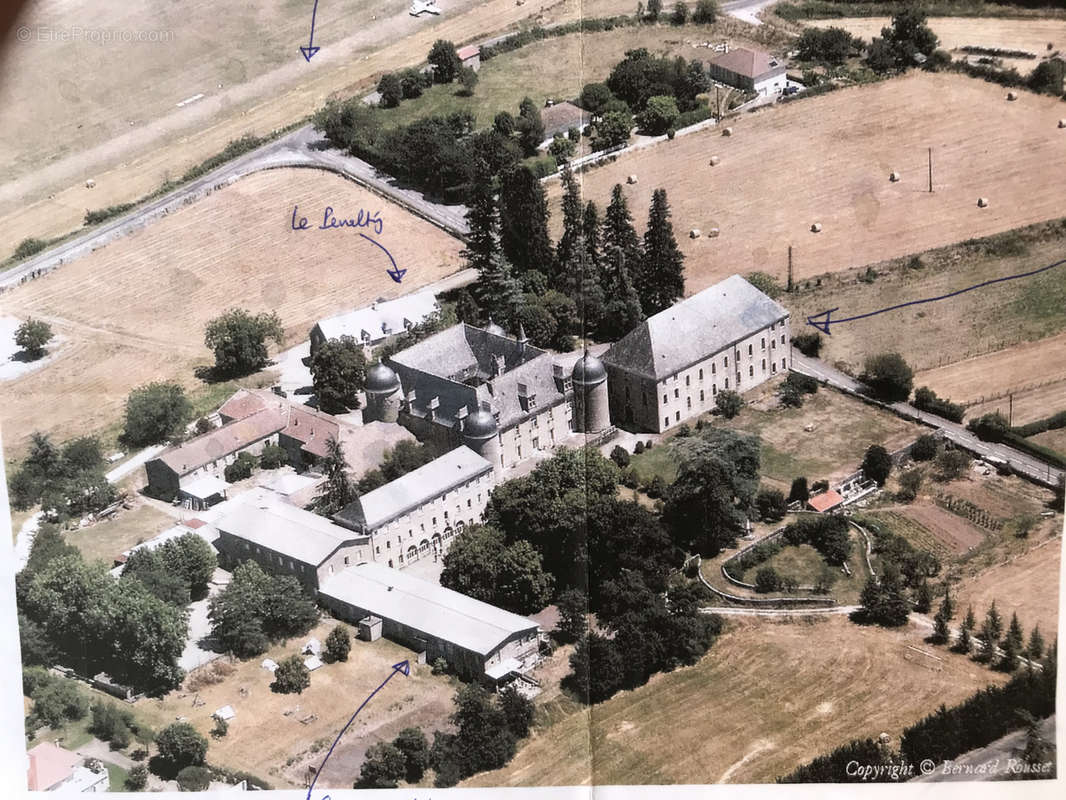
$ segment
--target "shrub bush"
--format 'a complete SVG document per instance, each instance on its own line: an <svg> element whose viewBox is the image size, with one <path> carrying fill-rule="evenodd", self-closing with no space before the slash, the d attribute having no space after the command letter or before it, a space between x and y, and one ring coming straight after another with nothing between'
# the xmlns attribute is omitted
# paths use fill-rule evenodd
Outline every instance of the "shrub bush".
<svg viewBox="0 0 1066 800"><path fill-rule="evenodd" d="M821 351L823 344L823 339L820 333L816 331L805 331L793 336L791 342L800 352L809 357L818 357Z"/></svg>
<svg viewBox="0 0 1066 800"><path fill-rule="evenodd" d="M621 468L624 469L630 465L630 455L626 449L617 444L611 451L610 456L611 460Z"/></svg>

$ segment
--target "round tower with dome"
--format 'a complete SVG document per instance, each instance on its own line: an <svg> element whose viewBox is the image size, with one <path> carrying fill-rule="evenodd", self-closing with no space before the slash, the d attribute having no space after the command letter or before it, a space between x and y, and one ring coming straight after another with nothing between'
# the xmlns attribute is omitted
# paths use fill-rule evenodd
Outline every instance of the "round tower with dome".
<svg viewBox="0 0 1066 800"><path fill-rule="evenodd" d="M572 378L574 394L574 425L576 432L595 433L604 430L610 426L609 404L607 386L607 373L604 364L586 350L581 358L576 362L572 372Z"/></svg>
<svg viewBox="0 0 1066 800"><path fill-rule="evenodd" d="M463 444L476 452L492 464L495 470L501 469L500 458L500 448L498 424L493 413L489 409L480 408L462 419L461 437Z"/></svg>
<svg viewBox="0 0 1066 800"><path fill-rule="evenodd" d="M367 398L367 407L364 413L364 420L368 422L373 421L389 422L393 423L397 421L400 406L401 384L396 372L386 365L380 362L370 367L367 371L364 388Z"/></svg>

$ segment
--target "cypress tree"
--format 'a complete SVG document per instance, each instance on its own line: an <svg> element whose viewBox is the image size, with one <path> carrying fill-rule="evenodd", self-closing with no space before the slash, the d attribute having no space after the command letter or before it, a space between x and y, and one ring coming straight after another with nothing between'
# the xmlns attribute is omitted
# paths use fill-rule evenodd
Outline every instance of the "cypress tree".
<svg viewBox="0 0 1066 800"><path fill-rule="evenodd" d="M526 97L520 102L519 117L516 121L516 127L519 133L519 140L526 156L536 155L538 149L545 137L545 131L540 110L530 97Z"/></svg>
<svg viewBox="0 0 1066 800"><path fill-rule="evenodd" d="M652 315L666 309L684 295L683 256L678 247L670 218L670 210L665 189L657 189L653 194L647 229L644 236L644 254L640 271L634 278L645 314Z"/></svg>
<svg viewBox="0 0 1066 800"><path fill-rule="evenodd" d="M946 618L939 612L938 612L934 619L934 626L933 641L938 644L944 644L948 642L950 638L950 632Z"/></svg>
<svg viewBox="0 0 1066 800"><path fill-rule="evenodd" d="M626 266L626 257L622 248L610 243L604 250L603 291L606 300L605 309L597 333L600 338L608 340L615 340L622 337L639 324L643 317L639 296L636 291Z"/></svg>
<svg viewBox="0 0 1066 800"><path fill-rule="evenodd" d="M563 232L556 248L556 264L557 270L551 282L551 287L566 293L576 288L580 280L579 275L570 274L575 264L580 265L584 256L584 215L578 182L570 169L566 169L562 175L564 193L562 202L563 224Z"/></svg>
<svg viewBox="0 0 1066 800"><path fill-rule="evenodd" d="M613 246L620 251L624 259L624 267L631 280L635 279L642 259L642 245L634 227L632 218L620 183L613 187L610 203L606 209L602 240L603 246L605 250Z"/></svg>
<svg viewBox="0 0 1066 800"><path fill-rule="evenodd" d="M930 610L932 601L932 591L927 579L923 578L916 589L915 600L916 610L921 613L926 613Z"/></svg>
<svg viewBox="0 0 1066 800"><path fill-rule="evenodd" d="M987 612L978 637L982 643L981 659L989 662L993 660L1002 632L1002 620L996 608L994 599Z"/></svg>
<svg viewBox="0 0 1066 800"><path fill-rule="evenodd" d="M1044 650L1044 641L1037 624L1032 630L1026 652L1027 657L1032 661L1037 661L1042 657Z"/></svg>
<svg viewBox="0 0 1066 800"><path fill-rule="evenodd" d="M603 286L600 220L598 210L593 202L589 201L586 205L583 216L582 233L584 246L581 279L577 294L578 308L586 327L584 335L599 328L605 309L605 294Z"/></svg>
<svg viewBox="0 0 1066 800"><path fill-rule="evenodd" d="M944 587L944 598L941 604L940 609L946 620L951 620L955 614L955 604L951 594L950 587L945 580Z"/></svg>
<svg viewBox="0 0 1066 800"><path fill-rule="evenodd" d="M517 275L531 270L537 270L547 276L553 274L554 252L548 229L549 211L543 186L528 167L520 166L506 172L501 178L500 205L501 246L505 256L515 268Z"/></svg>
<svg viewBox="0 0 1066 800"><path fill-rule="evenodd" d="M470 230L467 247L462 251L469 267L478 270L478 279L472 288L474 298L483 313L502 321L512 321L519 298L519 290L510 265L501 252L499 240L499 214L488 170L481 164L467 215Z"/></svg>
<svg viewBox="0 0 1066 800"><path fill-rule="evenodd" d="M492 186L492 179L486 164L482 161L478 166L466 216L469 229L467 245L462 254L470 267L480 272L485 269L495 255L500 252L499 237L499 214Z"/></svg>

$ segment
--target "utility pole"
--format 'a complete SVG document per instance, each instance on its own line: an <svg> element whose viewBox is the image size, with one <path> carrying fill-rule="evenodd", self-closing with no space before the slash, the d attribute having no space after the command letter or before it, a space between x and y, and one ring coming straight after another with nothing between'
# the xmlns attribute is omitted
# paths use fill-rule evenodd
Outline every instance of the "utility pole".
<svg viewBox="0 0 1066 800"><path fill-rule="evenodd" d="M1013 393L1009 393L1009 426L1013 428Z"/></svg>
<svg viewBox="0 0 1066 800"><path fill-rule="evenodd" d="M715 87L715 94L717 114L717 121L720 122L721 120L721 111L719 91L719 86L716 82Z"/></svg>
<svg viewBox="0 0 1066 800"><path fill-rule="evenodd" d="M788 266L787 289L788 293L793 291L793 270L792 247L790 244L788 247Z"/></svg>
<svg viewBox="0 0 1066 800"><path fill-rule="evenodd" d="M929 194L933 192L932 162L932 149L930 146L928 149L928 188Z"/></svg>

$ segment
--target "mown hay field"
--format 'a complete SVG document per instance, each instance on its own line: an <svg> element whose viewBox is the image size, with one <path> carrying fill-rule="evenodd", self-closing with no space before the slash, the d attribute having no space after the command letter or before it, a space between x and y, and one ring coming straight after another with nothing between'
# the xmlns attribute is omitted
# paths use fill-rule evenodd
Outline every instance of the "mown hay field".
<svg viewBox="0 0 1066 800"><path fill-rule="evenodd" d="M728 120L733 136L713 128L631 152L580 175L585 198L606 206L613 185L622 184L639 229L643 230L653 189L666 187L673 212L673 225L686 260L686 288L689 295L732 274L760 270L785 279L789 244L793 246L794 272L799 280L904 255L1061 216L1061 183L1066 176L1066 131L1056 128L1064 110L1059 99L1022 92L1017 102L1007 102L1002 88L960 75L915 73L896 79L838 91ZM559 181L549 187L554 227L561 226ZM927 150L933 147L934 193L927 192ZM991 199L988 208L977 208L979 196ZM695 240L686 236L692 228L705 234ZM889 182L892 170L902 173L900 182ZM717 239L705 235L715 227L721 231ZM809 230L816 221L823 226L819 234ZM715 154L722 160L716 167L708 163ZM637 184L626 184L629 175L637 176Z"/></svg>
<svg viewBox="0 0 1066 800"><path fill-rule="evenodd" d="M807 761L853 739L887 733L893 738L943 703L950 706L1004 677L964 658L937 648L944 669L936 672L906 657L909 646L925 649L926 628L911 624L900 630L860 627L841 616L808 622L731 619L727 630L698 665L655 676L647 684L591 708L591 732L585 714L575 714L542 731L522 747L508 767L467 780L469 786L548 786L587 783L602 784L769 783ZM590 777L587 764L570 759L569 753L582 751L590 735L594 770Z"/></svg>
<svg viewBox="0 0 1066 800"><path fill-rule="evenodd" d="M951 398L954 402L975 403L967 412L968 419L997 409L1006 416L1009 411L1009 398L996 396L1015 391L1013 421L1017 426L1048 416L1066 408L1066 333L1048 339L1017 345L1013 347L918 373L915 377L915 386L927 385L942 396Z"/></svg>
<svg viewBox="0 0 1066 800"><path fill-rule="evenodd" d="M7 450L20 451L31 431L42 430L62 438L105 428L119 418L128 390L151 380L174 379L191 388L198 385L193 368L212 362L203 340L205 323L229 307L244 307L253 312L277 310L290 343L304 338L318 318L367 305L379 297L393 298L459 270L461 243L437 228L339 176L314 170L274 170L250 176L129 236L2 296L2 312L22 319L30 315L48 320L67 342L50 365L0 385L0 415ZM326 206L332 206L338 218L357 217L360 211L380 212L382 235L368 231L408 271L401 286L385 273L391 265L383 252L352 229L316 230ZM310 230L294 232L290 223L294 205L309 219Z"/></svg>
<svg viewBox="0 0 1066 800"><path fill-rule="evenodd" d="M1048 54L1047 46L1052 43L1054 51L1066 48L1066 20L1029 18L1025 19L962 17L931 17L927 22L940 41L940 47L952 51L967 46L1023 51L1039 56ZM868 41L880 35L882 28L891 25L889 17L869 17L810 21L803 24L818 27L840 27ZM1034 59L1005 58L1005 65L1014 67L1024 74L1033 69L1039 61Z"/></svg>

